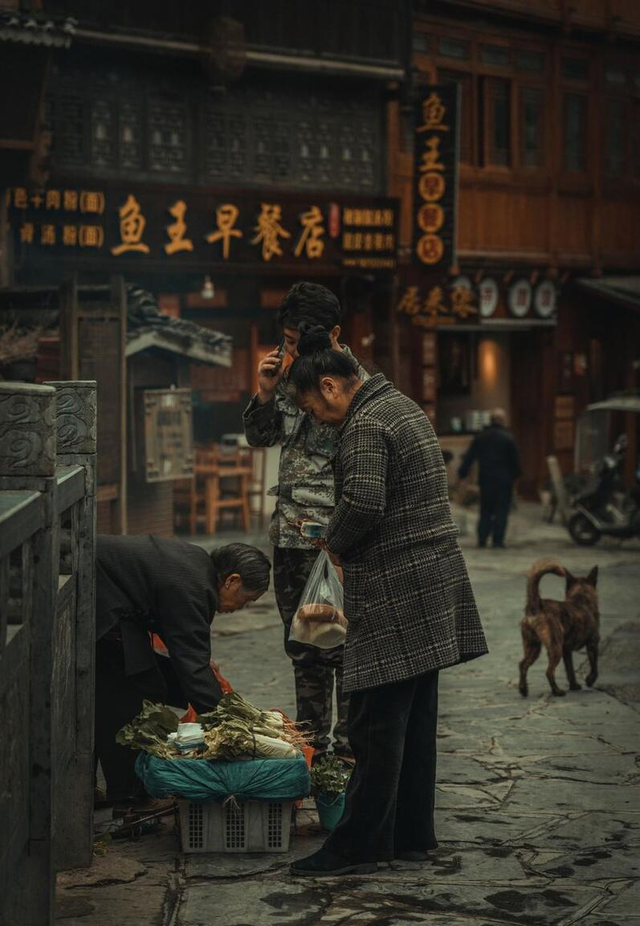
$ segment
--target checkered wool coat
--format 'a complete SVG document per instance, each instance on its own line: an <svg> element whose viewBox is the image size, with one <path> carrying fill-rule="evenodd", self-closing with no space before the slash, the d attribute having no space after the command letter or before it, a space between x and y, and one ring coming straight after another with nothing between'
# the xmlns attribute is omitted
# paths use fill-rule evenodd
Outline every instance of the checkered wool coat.
<svg viewBox="0 0 640 926"><path fill-rule="evenodd" d="M424 412L379 374L364 383L352 401L342 428L341 442L336 461L336 507L326 535L328 548L342 557L345 576L345 614L349 622L344 654L343 686L346 691L362 690L404 680L432 670L441 669L478 657L488 650L449 506L446 474L442 454L432 427Z"/></svg>

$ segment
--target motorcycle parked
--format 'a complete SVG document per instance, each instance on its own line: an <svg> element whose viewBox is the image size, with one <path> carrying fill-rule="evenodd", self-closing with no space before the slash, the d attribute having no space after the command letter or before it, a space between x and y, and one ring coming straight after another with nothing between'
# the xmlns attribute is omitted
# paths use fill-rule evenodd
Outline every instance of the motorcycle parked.
<svg viewBox="0 0 640 926"><path fill-rule="evenodd" d="M602 461L599 472L593 484L573 499L574 512L570 517L567 524L570 535L575 542L584 546L589 546L598 542L602 536L611 536L622 540L640 536L640 472L636 470L636 485L619 503L616 498L621 466L627 445L627 438L623 434L616 442L611 454L607 454Z"/></svg>

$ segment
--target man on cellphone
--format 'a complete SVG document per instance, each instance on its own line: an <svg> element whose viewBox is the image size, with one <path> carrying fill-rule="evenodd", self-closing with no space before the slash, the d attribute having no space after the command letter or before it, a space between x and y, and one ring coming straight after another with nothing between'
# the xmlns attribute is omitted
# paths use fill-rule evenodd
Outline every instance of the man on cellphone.
<svg viewBox="0 0 640 926"><path fill-rule="evenodd" d="M333 690L335 684L338 714L333 733L333 751L340 758L351 761L352 755L347 736L348 697L342 693L342 665L343 647L325 650L289 641L289 630L309 575L318 555L318 549L314 541L300 536L299 521L311 520L326 526L330 521L335 503L333 465L339 439L338 430L316 421L300 410L286 388L285 355L295 360L300 336L299 325L304 322L320 326L329 332L334 349L351 353L346 346L339 343L341 310L337 297L324 286L302 281L292 287L280 306L278 320L283 332L283 352L276 348L262 360L258 369L259 389L244 413L245 433L250 446L281 446L278 486L270 491L278 497L270 528L270 539L274 546L274 584L277 602L284 625L284 645L294 669L298 722L306 723L311 733L316 759L328 753L331 738ZM359 366L359 374L364 380L368 374Z"/></svg>

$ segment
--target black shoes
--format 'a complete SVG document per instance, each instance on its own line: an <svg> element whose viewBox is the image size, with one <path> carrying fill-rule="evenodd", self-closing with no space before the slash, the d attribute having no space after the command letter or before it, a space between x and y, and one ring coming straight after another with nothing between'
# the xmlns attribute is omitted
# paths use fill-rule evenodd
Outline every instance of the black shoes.
<svg viewBox="0 0 640 926"><path fill-rule="evenodd" d="M291 874L303 877L326 877L353 874L368 874L376 872L378 867L376 862L357 862L335 854L323 847L311 856L294 861L290 867Z"/></svg>

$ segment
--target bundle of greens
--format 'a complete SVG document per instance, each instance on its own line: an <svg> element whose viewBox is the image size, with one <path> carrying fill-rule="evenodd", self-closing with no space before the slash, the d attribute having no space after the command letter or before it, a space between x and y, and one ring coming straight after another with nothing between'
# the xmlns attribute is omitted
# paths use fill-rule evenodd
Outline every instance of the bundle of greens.
<svg viewBox="0 0 640 926"><path fill-rule="evenodd" d="M260 758L295 758L299 753L294 746L280 738L255 732L250 726L239 720L235 720L222 723L205 731L205 751L201 754L203 758L216 759L236 760Z"/></svg>
<svg viewBox="0 0 640 926"><path fill-rule="evenodd" d="M219 703L214 711L203 715L199 715L197 719L205 727L215 727L225 724L238 724L253 734L284 741L299 749L307 745L309 741L308 736L301 732L296 725L286 718L278 711L262 711L233 691L225 695Z"/></svg>
<svg viewBox="0 0 640 926"><path fill-rule="evenodd" d="M170 758L178 754L177 748L168 745L167 740L169 734L177 731L179 723L177 716L170 708L144 700L142 711L128 724L121 729L116 736L116 742L123 746L128 746L133 749L146 751L162 758Z"/></svg>
<svg viewBox="0 0 640 926"><path fill-rule="evenodd" d="M295 758L301 748L308 744L308 738L278 711L261 711L235 692L224 696L214 711L201 715L197 718L203 729L204 746L189 750L179 749L174 736L168 741L169 734L178 731L179 721L175 714L167 707L143 701L143 711L117 734L116 740L119 744L147 752L162 758L175 758L179 757L230 760L261 758Z"/></svg>
<svg viewBox="0 0 640 926"><path fill-rule="evenodd" d="M312 767L310 775L313 794L333 797L343 794L346 790L351 773L351 769L346 766L344 762L335 756L327 756Z"/></svg>

